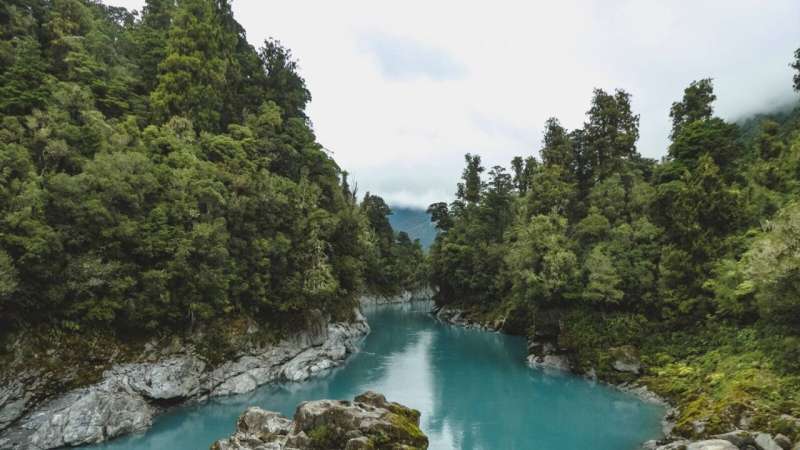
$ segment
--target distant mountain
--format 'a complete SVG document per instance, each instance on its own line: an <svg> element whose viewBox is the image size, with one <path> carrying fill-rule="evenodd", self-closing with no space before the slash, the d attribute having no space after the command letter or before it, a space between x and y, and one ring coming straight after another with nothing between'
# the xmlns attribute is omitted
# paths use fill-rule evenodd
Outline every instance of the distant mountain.
<svg viewBox="0 0 800 450"><path fill-rule="evenodd" d="M425 210L412 208L392 208L392 214L388 217L393 228L397 232L404 231L413 239L419 239L424 249L428 249L436 238L437 231L428 214Z"/></svg>

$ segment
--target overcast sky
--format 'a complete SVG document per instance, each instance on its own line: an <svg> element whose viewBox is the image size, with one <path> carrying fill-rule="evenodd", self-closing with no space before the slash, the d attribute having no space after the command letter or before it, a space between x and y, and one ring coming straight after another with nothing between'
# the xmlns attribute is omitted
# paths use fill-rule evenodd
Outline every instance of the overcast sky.
<svg viewBox="0 0 800 450"><path fill-rule="evenodd" d="M791 88L792 73L788 65L800 41L800 0L610 0L465 2L452 0L387 2L365 1L293 1L236 0L233 4L236 18L246 28L249 41L257 46L267 37L276 37L294 52L312 95L309 112L320 143L333 152L338 163L355 177L361 193L368 191L382 195L392 206L425 206L434 201L451 200L467 152L481 154L486 166L505 164L515 155L539 154L543 121L555 115L570 129L582 126L594 87L610 90L621 87L633 95L633 109L641 115L640 153L657 159L666 153L670 106L693 79L715 78L718 114L730 121L749 113L773 109L797 99ZM107 0L112 4L140 10L143 0Z"/></svg>

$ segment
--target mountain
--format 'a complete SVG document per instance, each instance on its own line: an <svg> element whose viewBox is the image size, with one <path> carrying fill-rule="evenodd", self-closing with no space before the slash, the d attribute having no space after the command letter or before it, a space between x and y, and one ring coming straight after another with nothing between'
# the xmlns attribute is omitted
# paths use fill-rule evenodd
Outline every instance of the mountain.
<svg viewBox="0 0 800 450"><path fill-rule="evenodd" d="M413 208L392 208L392 213L389 217L392 228L396 231L405 231L413 239L419 239L424 249L428 249L436 238L437 231L434 225L431 221L430 216L425 210Z"/></svg>

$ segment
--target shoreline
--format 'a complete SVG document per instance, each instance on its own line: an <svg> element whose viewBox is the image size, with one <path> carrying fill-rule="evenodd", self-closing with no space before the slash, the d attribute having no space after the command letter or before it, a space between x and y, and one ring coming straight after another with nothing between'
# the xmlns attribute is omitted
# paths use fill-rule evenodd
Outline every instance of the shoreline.
<svg viewBox="0 0 800 450"><path fill-rule="evenodd" d="M677 440L682 438L672 435L675 424L674 418L679 408L649 389L646 385L637 383L613 383L598 378L594 372L588 373L580 373L573 371L571 367L556 363L552 364L532 364L529 358L526 364L533 369L552 370L582 378L590 382L603 384L608 387L633 396L643 402L657 404L665 407L665 413L661 420L662 435L659 439L649 440L642 443L642 449L647 443ZM468 320L463 317L464 311L458 308L434 306L430 313L437 320L445 324L494 333L503 333L502 329L503 323L499 322L491 325ZM529 350L528 358L532 355Z"/></svg>

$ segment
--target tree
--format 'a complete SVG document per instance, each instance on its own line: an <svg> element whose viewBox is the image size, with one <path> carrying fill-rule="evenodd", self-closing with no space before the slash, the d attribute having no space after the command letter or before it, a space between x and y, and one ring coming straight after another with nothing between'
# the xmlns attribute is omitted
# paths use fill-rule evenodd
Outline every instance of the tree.
<svg viewBox="0 0 800 450"><path fill-rule="evenodd" d="M431 222L436 223L436 228L444 232L453 227L453 219L450 214L447 203L443 202L430 204L426 212L431 216Z"/></svg>
<svg viewBox="0 0 800 450"><path fill-rule="evenodd" d="M148 93L156 87L158 82L159 66L167 54L167 43L169 31L175 10L175 0L147 0L141 11L141 19L133 31L133 44L136 50L133 56L137 64L141 82L141 92Z"/></svg>
<svg viewBox="0 0 800 450"><path fill-rule="evenodd" d="M764 317L781 322L787 322L797 325L800 321L800 255L797 250L800 243L800 204L794 202L782 209L774 220L768 223L764 234L757 239L744 257L745 264L746 284L740 290L752 287L759 313Z"/></svg>
<svg viewBox="0 0 800 450"><path fill-rule="evenodd" d="M305 85L305 81L298 73L298 63L293 57L291 51L284 47L277 39L267 39L259 53L259 57L266 76L264 87L266 97L272 100L281 107L287 117L294 117L307 118L304 111L306 106L311 100L311 95Z"/></svg>
<svg viewBox="0 0 800 450"><path fill-rule="evenodd" d="M14 39L14 59L9 68L0 75L0 110L6 114L19 115L27 114L34 108L41 108L46 104L49 94L46 82L46 76L47 65L41 54L39 43L34 38L28 37Z"/></svg>
<svg viewBox="0 0 800 450"><path fill-rule="evenodd" d="M457 198L464 201L468 204L477 204L480 200L483 184L481 180L481 173L485 170L481 163L481 159L479 155L472 155L468 153L465 156L466 166L462 173L462 183L459 183Z"/></svg>
<svg viewBox="0 0 800 450"><path fill-rule="evenodd" d="M590 253L585 263L588 276L588 281L585 289L582 294L583 298L589 302L602 305L614 305L619 303L622 299L624 295L623 291L619 289L621 283L621 279L608 254L603 245L597 245Z"/></svg>
<svg viewBox="0 0 800 450"><path fill-rule="evenodd" d="M639 116L632 113L630 100L632 96L623 90L616 90L612 96L601 89L595 89L590 109L587 113L589 121L584 124L583 145L588 153L588 162L594 180L601 180L623 168L624 162L630 160L637 156L636 143L639 137Z"/></svg>
<svg viewBox="0 0 800 450"><path fill-rule="evenodd" d="M571 289L575 287L575 282L578 272L578 262L570 241L567 236L566 219L556 214L534 216L530 221L520 218L515 224L512 233L514 237L507 249L505 259L511 279L511 295L518 300L534 304L552 304L560 301L570 294Z"/></svg>
<svg viewBox="0 0 800 450"><path fill-rule="evenodd" d="M543 164L548 165L560 165L564 170L565 175L570 175L573 168L574 156L569 135L566 129L562 127L557 118L548 118L545 124L545 129L543 139L543 147L540 152Z"/></svg>
<svg viewBox="0 0 800 450"><path fill-rule="evenodd" d="M710 119L694 121L684 126L669 147L669 157L691 170L695 168L703 155L709 155L725 175L736 176L734 162L743 154L743 149L738 139L739 135L738 127L719 118L714 117Z"/></svg>
<svg viewBox="0 0 800 450"><path fill-rule="evenodd" d="M222 29L213 3L207 0L180 0L174 14L167 41L165 57L159 65L158 85L150 95L151 104L159 120L164 122L174 115L189 118L197 129L219 131L221 124L221 111L223 107L223 93L225 89L227 64L225 53Z"/></svg>
<svg viewBox="0 0 800 450"><path fill-rule="evenodd" d="M674 140L679 136L684 126L700 120L707 120L711 118L713 114L713 102L717 99L713 91L713 80L708 78L694 81L685 89L682 101L673 103L670 112L670 116L673 123L670 137Z"/></svg>

